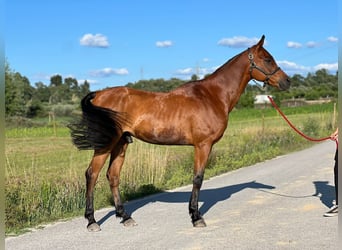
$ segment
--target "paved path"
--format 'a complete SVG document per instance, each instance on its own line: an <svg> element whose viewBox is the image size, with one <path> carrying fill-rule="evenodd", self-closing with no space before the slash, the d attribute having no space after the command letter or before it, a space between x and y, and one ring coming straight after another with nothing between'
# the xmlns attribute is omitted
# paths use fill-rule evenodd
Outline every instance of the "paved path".
<svg viewBox="0 0 342 250"><path fill-rule="evenodd" d="M200 209L207 223L207 228L193 228L188 213L188 201L190 194L191 186L182 187L171 192L159 194L127 203L126 207L138 224L136 227L126 228L116 219L112 208L104 209L96 212L96 217L101 224L102 232L90 233L86 230L86 220L82 218L76 218L66 222L57 223L48 226L43 229L5 240L7 250L74 249L90 250L115 249L230 249L328 249L337 250L337 217L329 218L322 217L334 198L333 179L333 159L335 148L334 142L324 142L302 151L294 153L225 174L205 181L200 196Z"/></svg>

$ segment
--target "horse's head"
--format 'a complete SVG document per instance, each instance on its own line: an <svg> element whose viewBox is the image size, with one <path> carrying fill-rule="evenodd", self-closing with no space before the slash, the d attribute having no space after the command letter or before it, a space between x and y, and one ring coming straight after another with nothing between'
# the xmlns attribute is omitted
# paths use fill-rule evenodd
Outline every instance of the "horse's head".
<svg viewBox="0 0 342 250"><path fill-rule="evenodd" d="M277 87L281 90L287 90L290 86L290 79L278 66L275 61L271 54L266 50L263 47L265 37L264 34L258 43L252 47L248 49L248 56L250 63L249 71L251 79L256 79L254 80L260 81L272 86Z"/></svg>

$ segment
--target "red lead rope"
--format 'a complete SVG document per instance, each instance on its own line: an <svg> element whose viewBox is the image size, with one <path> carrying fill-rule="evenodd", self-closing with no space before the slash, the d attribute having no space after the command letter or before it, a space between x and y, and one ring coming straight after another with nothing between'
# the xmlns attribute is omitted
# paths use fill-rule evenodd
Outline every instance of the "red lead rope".
<svg viewBox="0 0 342 250"><path fill-rule="evenodd" d="M276 104L272 98L273 97L267 96L271 103L278 112L284 119L294 131L295 131L300 135L306 139L310 141L317 142L318 142L330 139L331 140L333 140L330 136L328 137L321 138L317 139L316 138L312 138L306 135L295 127L288 119L285 115ZM336 146L338 146L338 140L334 140L336 142Z"/></svg>

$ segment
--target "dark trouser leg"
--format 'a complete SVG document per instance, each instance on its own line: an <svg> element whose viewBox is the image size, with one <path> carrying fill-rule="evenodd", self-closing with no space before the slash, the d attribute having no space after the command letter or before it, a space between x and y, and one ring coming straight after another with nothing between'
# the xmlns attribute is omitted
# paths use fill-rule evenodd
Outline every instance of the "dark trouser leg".
<svg viewBox="0 0 342 250"><path fill-rule="evenodd" d="M335 160L334 171L334 180L335 188L336 200L336 204L338 204L338 150L336 150Z"/></svg>

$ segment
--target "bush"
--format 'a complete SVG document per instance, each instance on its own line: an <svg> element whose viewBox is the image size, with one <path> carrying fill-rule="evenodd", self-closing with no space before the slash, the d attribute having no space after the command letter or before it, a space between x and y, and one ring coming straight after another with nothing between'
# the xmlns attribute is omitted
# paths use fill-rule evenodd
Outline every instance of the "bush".
<svg viewBox="0 0 342 250"><path fill-rule="evenodd" d="M305 135L313 137L313 136L317 136L319 135L319 131L320 127L316 120L310 117L308 119L304 121L303 126L303 132Z"/></svg>
<svg viewBox="0 0 342 250"><path fill-rule="evenodd" d="M73 112L76 108L75 105L67 104L57 104L52 106L52 113L53 111L56 116L71 116Z"/></svg>
<svg viewBox="0 0 342 250"><path fill-rule="evenodd" d="M6 129L22 127L28 128L37 127L43 126L43 123L38 121L35 121L31 119L20 116L13 116L11 117L6 117L5 120Z"/></svg>

